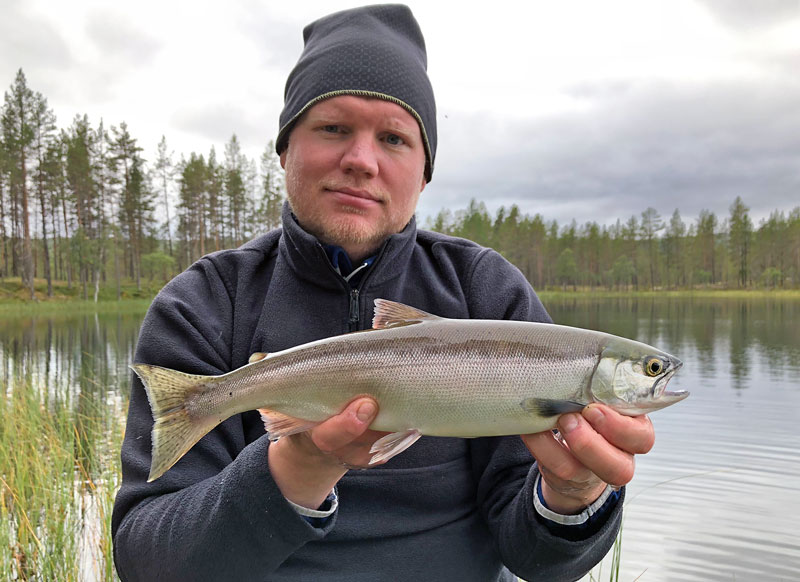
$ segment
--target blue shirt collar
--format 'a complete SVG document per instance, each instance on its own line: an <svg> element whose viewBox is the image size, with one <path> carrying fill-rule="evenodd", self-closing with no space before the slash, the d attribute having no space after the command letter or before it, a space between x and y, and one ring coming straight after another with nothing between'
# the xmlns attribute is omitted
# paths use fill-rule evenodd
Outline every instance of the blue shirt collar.
<svg viewBox="0 0 800 582"><path fill-rule="evenodd" d="M352 285L357 285L368 267L374 262L376 256L370 256L354 266L350 258L342 247L335 245L322 245L334 269Z"/></svg>

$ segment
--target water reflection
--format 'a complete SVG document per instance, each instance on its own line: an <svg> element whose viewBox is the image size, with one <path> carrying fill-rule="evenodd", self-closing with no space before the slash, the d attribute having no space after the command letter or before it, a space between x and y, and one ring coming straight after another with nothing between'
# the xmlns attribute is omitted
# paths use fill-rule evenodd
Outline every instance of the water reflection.
<svg viewBox="0 0 800 582"><path fill-rule="evenodd" d="M129 364L142 315L117 313L43 317L5 317L0 328L0 380L5 398L0 399L0 573L0 579L117 581L111 561L110 518L113 496L119 484L119 452L129 391Z"/></svg>
<svg viewBox="0 0 800 582"><path fill-rule="evenodd" d="M672 382L672 388L692 391L688 400L652 415L658 439L654 451L637 459L637 476L629 488L624 521L621 580L633 580L644 572L643 581L708 580L800 580L800 557L795 510L800 493L800 451L796 445L800 408L800 305L799 301L629 298L605 299L579 298L545 302L557 323L602 330L655 345L681 358L686 364ZM109 449L97 446L104 434L119 443L121 436L108 419L122 416L129 391L130 363L142 314L63 315L55 317L5 318L0 326L0 380L7 395L20 388L37 387L44 405L54 409L65 405L73 412L76 434L74 455L89 484L108 479Z"/></svg>
<svg viewBox="0 0 800 582"><path fill-rule="evenodd" d="M800 579L800 553L795 512L800 494L800 450L796 445L800 406L800 302L757 300L645 300L560 301L546 303L556 322L603 330L641 340L679 356L686 364L671 382L673 389L690 389L692 396L678 405L651 415L658 437L652 453L637 458L637 475L628 489L623 535L621 580L639 579L654 582L728 580L790 581Z"/></svg>
<svg viewBox="0 0 800 582"><path fill-rule="evenodd" d="M7 317L3 319L0 334L0 365L2 382L8 392L19 381L47 387L48 397L56 398L79 394L95 401L98 396L104 397L110 390L127 398L129 391L129 365L143 314L112 313L108 314L93 314L23 317Z"/></svg>
<svg viewBox="0 0 800 582"><path fill-rule="evenodd" d="M719 373L721 351L727 353L726 372L730 374L731 386L737 390L746 389L752 373L754 357L769 365L764 367L769 375L776 378L800 374L800 302L796 301L761 299L708 299L630 298L595 299L583 298L547 301L546 306L557 323L600 330L645 342L660 347L680 357L681 353L690 351L698 355L702 365L695 371L701 378L710 379Z"/></svg>

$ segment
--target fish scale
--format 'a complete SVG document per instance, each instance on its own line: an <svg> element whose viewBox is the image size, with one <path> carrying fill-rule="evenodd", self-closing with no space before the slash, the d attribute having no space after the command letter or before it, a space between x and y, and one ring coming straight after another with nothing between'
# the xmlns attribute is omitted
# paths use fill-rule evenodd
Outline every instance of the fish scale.
<svg viewBox="0 0 800 582"><path fill-rule="evenodd" d="M394 433L376 443L374 459L385 460L408 447L421 435L467 437L492 436L537 432L554 427L559 414L578 410L592 402L602 402L630 416L661 408L684 398L689 393L667 392L662 388L681 364L678 359L646 344L596 331L549 324L498 320L457 320L438 317L401 304L378 299L372 330L335 336L270 354L257 355L254 362L221 376L197 376L139 363L132 367L143 380L154 415L152 479L157 478L207 432L232 415L259 408L272 439L305 430L340 412L357 396L371 396L379 403L379 412L370 428Z"/></svg>

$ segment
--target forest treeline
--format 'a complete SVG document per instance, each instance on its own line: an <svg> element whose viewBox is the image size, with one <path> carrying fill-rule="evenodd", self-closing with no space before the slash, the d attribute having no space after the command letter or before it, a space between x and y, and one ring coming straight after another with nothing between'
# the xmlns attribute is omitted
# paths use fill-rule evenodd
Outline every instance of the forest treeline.
<svg viewBox="0 0 800 582"><path fill-rule="evenodd" d="M52 295L52 280L66 281L68 286L81 285L83 297L96 296L101 284L116 283L118 297L121 281L133 281L140 289L142 277L167 279L204 254L218 249L233 247L279 224L284 189L279 162L272 143L268 143L259 164L243 155L235 134L227 142L220 160L213 147L207 156L195 153L176 161L163 136L150 162L124 122L106 127L102 120L94 126L86 115L75 117L69 127L59 129L45 97L30 88L21 68L5 95L0 122L0 278L19 276L34 298L34 277L47 279L48 295Z"/></svg>
<svg viewBox="0 0 800 582"><path fill-rule="evenodd" d="M579 226L575 221L561 226L555 221L547 221L540 215L523 215L518 207L500 208L492 218L483 203L472 199L467 209L454 213L444 209L426 225L434 230L466 238L496 249L517 266L537 289L560 288L602 288L610 290L662 290L708 288L800 288L800 205L787 213L776 210L756 228L741 197L736 197L730 207L728 216L719 217L707 209L701 212L695 223L686 224L677 208L669 217L664 217L654 208L650 207L610 226L589 222Z"/></svg>
<svg viewBox="0 0 800 582"><path fill-rule="evenodd" d="M118 297L122 282L141 285L143 279L164 282L206 253L235 246L278 225L286 188L272 142L268 143L258 163L244 156L236 136L232 135L219 159L213 146L207 156L193 152L176 160L164 137L149 161L124 122L106 127L103 121L93 125L86 115L76 116L68 127L59 129L45 97L29 88L22 69L5 95L0 122L0 278L19 277L34 298L34 278L45 279L51 296L54 280L81 287L83 298L95 297L101 285L116 285ZM484 203L473 200L465 210L444 210L426 222L427 227L495 248L519 267L536 288L674 289L704 287L735 287L800 288L800 206L787 214L778 210L755 227L742 200L735 198L726 217L703 210L695 223L686 224L677 209L667 218L651 207L611 226L594 223L561 225L538 214L530 217L514 205L490 215Z"/></svg>

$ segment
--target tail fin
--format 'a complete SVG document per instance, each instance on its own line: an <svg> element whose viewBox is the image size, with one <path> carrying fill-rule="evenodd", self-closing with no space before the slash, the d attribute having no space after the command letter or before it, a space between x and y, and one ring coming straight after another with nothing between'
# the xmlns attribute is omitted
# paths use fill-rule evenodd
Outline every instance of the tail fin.
<svg viewBox="0 0 800 582"><path fill-rule="evenodd" d="M148 482L155 480L170 468L204 436L220 423L215 417L199 417L191 414L186 406L188 397L202 389L202 385L216 378L215 376L193 375L157 366L142 364L135 364L131 367L143 382L155 422L152 432L152 458Z"/></svg>

